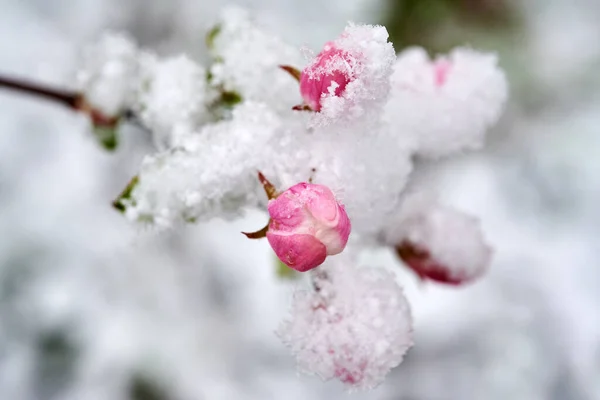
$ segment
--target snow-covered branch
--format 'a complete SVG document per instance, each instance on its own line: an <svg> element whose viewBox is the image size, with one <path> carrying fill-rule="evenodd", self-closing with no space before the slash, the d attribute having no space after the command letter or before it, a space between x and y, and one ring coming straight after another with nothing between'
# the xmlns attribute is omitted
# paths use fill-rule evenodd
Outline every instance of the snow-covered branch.
<svg viewBox="0 0 600 400"><path fill-rule="evenodd" d="M472 281L487 271L492 253L475 218L443 205L441 201L420 201L406 192L418 159L424 163L482 147L488 129L498 121L508 94L507 82L495 56L463 47L431 60L423 49L411 48L396 54L385 27L350 23L337 38L328 38L323 48L309 56L253 23L245 10L227 9L207 37L211 61L205 66L184 55L162 58L148 50L139 48L128 35L109 33L84 50L76 91L89 107L115 123L130 111L152 134L158 151L146 156L138 172L113 204L128 218L164 228L184 222L199 222L212 218L232 218L253 207L269 213L268 225L247 237L266 237L281 261L296 271L314 273L314 288L295 294L290 321L284 323L277 333L292 350L301 369L325 379L336 378L354 388L372 388L382 381L390 369L398 365L412 343L412 322L408 303L391 270L357 268L351 253L373 245L393 248L401 259L421 277L444 283L459 284Z"/></svg>

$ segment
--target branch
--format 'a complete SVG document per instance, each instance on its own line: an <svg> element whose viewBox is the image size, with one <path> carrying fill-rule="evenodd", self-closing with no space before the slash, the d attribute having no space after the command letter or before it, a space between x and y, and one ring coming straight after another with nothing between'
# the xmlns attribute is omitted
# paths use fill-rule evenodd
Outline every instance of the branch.
<svg viewBox="0 0 600 400"><path fill-rule="evenodd" d="M5 88L55 101L64 105L74 110L80 110L80 106L82 102L82 97L79 93L72 91L67 91L48 87L34 83L29 82L0 75L0 88Z"/></svg>
<svg viewBox="0 0 600 400"><path fill-rule="evenodd" d="M55 101L75 111L82 112L88 115L91 119L95 127L115 127L120 118L126 120L142 127L143 126L139 121L135 113L129 109L123 111L119 116L113 117L106 116L102 112L95 108L85 99L84 95L75 91L62 90L40 84L0 75L0 89L3 88Z"/></svg>
<svg viewBox="0 0 600 400"><path fill-rule="evenodd" d="M118 137L116 130L121 121L129 121L141 127L144 127L137 118L136 114L130 110L123 110L119 115L113 116L108 116L88 102L84 95L78 92L58 89L27 81L0 75L0 89L4 88L18 92L57 102L67 107L76 112L80 112L86 114L90 119L93 125L95 136L103 147L108 150L115 150L118 143ZM120 203L117 203L113 205L118 208Z"/></svg>

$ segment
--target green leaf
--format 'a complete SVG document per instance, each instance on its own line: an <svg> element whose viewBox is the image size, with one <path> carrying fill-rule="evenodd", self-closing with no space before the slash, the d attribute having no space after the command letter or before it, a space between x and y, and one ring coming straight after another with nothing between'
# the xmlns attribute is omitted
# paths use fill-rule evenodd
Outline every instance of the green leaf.
<svg viewBox="0 0 600 400"><path fill-rule="evenodd" d="M139 176L136 175L131 179L127 185L116 199L112 202L113 207L119 211L119 212L124 213L126 209L126 204L125 206L124 200L131 199L131 195L133 190L139 182Z"/></svg>
<svg viewBox="0 0 600 400"><path fill-rule="evenodd" d="M45 395L44 398L57 398L60 393L67 387L69 382L76 376L76 370L79 353L78 349L73 340L68 334L67 328L53 328L49 331L43 332L36 338L35 347L35 360L34 364L36 377L35 382L36 391L43 391Z"/></svg>
<svg viewBox="0 0 600 400"><path fill-rule="evenodd" d="M275 262L276 274L279 278L287 280L295 280L300 278L300 273L291 268L286 265L274 254Z"/></svg>
<svg viewBox="0 0 600 400"><path fill-rule="evenodd" d="M130 400L168 400L172 398L161 384L152 380L148 377L140 374L133 376L130 382L128 391Z"/></svg>
<svg viewBox="0 0 600 400"><path fill-rule="evenodd" d="M222 29L220 24L216 25L208 31L208 32L205 39L207 48L210 50L214 50L214 42L217 37L221 31L221 29Z"/></svg>
<svg viewBox="0 0 600 400"><path fill-rule="evenodd" d="M224 106L231 107L232 107L238 104L243 100L242 96L238 93L234 91L223 91L221 95L221 102Z"/></svg>
<svg viewBox="0 0 600 400"><path fill-rule="evenodd" d="M109 151L114 151L117 147L119 142L118 137L118 132L116 124L115 126L94 126L93 131L94 135L103 148Z"/></svg>

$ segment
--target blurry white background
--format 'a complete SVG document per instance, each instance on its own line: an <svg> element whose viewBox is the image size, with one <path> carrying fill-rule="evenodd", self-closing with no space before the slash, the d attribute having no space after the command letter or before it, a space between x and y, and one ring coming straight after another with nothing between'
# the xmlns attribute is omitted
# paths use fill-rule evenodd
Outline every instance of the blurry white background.
<svg viewBox="0 0 600 400"><path fill-rule="evenodd" d="M143 155L152 149L146 133L131 127L124 129L123 144L115 154L106 153L93 140L84 118L53 104L0 90L0 400L64 400L328 399L348 398L340 384L297 375L292 357L272 332L287 313L293 288L303 283L277 279L267 242L250 242L238 232L263 224L266 216L255 212L236 222L217 221L160 234L131 225L109 205L136 170ZM456 289L422 284L402 268L390 251L375 251L364 258L364 264L393 268L407 291L415 319L415 345L402 363L377 390L349 395L355 399L416 400L524 399L573 400L600 399L600 99L600 24L600 4L594 0L535 0L508 2L519 28L484 34L478 29L462 31L461 41L499 52L511 83L512 101L484 151L432 169L430 179L443 189L444 200L480 217L496 256L489 275L474 285ZM66 87L72 84L79 48L106 29L125 29L144 45L166 54L184 52L201 60L204 56L204 34L225 2L194 0L0 0L0 73ZM371 23L394 22L392 1L245 0L236 3L250 8L260 22L292 44L317 48L340 32L347 20ZM493 2L463 0L463 8Z"/></svg>

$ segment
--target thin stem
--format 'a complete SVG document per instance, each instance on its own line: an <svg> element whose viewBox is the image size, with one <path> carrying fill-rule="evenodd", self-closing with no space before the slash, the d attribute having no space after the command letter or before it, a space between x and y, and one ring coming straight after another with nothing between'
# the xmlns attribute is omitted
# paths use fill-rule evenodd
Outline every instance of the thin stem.
<svg viewBox="0 0 600 400"><path fill-rule="evenodd" d="M63 90L10 77L0 75L0 89L5 88L19 92L55 101L62 104L75 111L83 112L89 116L96 127L105 127L114 128L121 118L137 125L142 126L134 112L129 109L124 110L119 116L106 116L99 110L94 107L86 100L82 94L74 91Z"/></svg>
<svg viewBox="0 0 600 400"><path fill-rule="evenodd" d="M313 269L309 271L310 276L310 280L315 291L318 292L321 290L321 285L320 287L319 281L325 280L329 280L329 276L322 266Z"/></svg>
<svg viewBox="0 0 600 400"><path fill-rule="evenodd" d="M25 81L18 79L6 77L0 75L0 88L6 88L55 101L63 104L72 109L77 110L80 108L81 96L76 92L57 89L48 87L34 83Z"/></svg>

